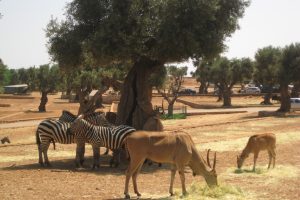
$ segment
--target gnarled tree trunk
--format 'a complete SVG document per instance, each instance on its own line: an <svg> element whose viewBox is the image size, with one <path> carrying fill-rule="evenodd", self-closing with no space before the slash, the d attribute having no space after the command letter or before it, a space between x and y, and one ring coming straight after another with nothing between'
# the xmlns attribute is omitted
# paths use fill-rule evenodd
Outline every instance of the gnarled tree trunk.
<svg viewBox="0 0 300 200"><path fill-rule="evenodd" d="M289 112L291 107L290 98L290 96L288 90L288 84L281 84L280 87L281 101L281 105L279 109L278 108L278 112Z"/></svg>
<svg viewBox="0 0 300 200"><path fill-rule="evenodd" d="M156 113L153 110L151 101L152 97L152 86L149 85L148 80L150 76L157 68L163 65L159 62L150 60L146 58L142 58L135 62L135 63L128 74L124 82L121 98L118 107L117 124L124 124L132 126L138 130L142 130L144 125L149 117L155 116Z"/></svg>
<svg viewBox="0 0 300 200"><path fill-rule="evenodd" d="M226 88L223 93L223 106L227 106L225 107L231 106L231 89L230 88Z"/></svg>
<svg viewBox="0 0 300 200"><path fill-rule="evenodd" d="M39 112L46 112L46 105L48 101L47 95L48 93L48 91L44 91L42 92L41 101L39 107L38 106Z"/></svg>

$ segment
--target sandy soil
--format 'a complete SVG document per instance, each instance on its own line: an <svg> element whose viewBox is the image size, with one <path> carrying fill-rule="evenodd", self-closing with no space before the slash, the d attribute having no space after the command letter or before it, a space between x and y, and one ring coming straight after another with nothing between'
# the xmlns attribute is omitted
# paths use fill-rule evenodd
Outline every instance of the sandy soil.
<svg viewBox="0 0 300 200"><path fill-rule="evenodd" d="M243 197L222 197L225 199L300 199L300 147L300 127L299 123L300 117L299 113L285 117L274 117L258 118L256 113L241 113L237 114L215 114L192 116L182 120L167 120L163 122L166 131L182 130L191 134L200 152L204 157L208 148L217 152L217 169L219 180L223 185L229 185L240 189L243 193ZM123 199L126 164L116 168L110 168L108 164L111 155L101 157L101 168L95 171L90 169L92 162L92 151L90 145L87 144L85 168L80 170L76 169L74 164L75 150L75 144L67 145L57 144L55 150L50 146L48 154L53 168L41 168L38 163L38 154L35 139L36 124L31 126L0 129L0 137L9 136L12 143L8 145L0 144L0 177L1 199ZM49 96L48 112L44 113L36 112L40 100L39 93L32 93L32 99L0 99L0 104L9 104L9 107L0 107L0 122L53 117L60 116L61 110L66 109L76 113L79 104L70 103L60 99L58 94ZM261 152L258 161L258 170L262 173L235 173L236 156L244 147L250 135L266 132L271 132L277 135L277 155L276 168L269 171L265 170L268 160L267 152ZM145 165L138 179L138 185L144 199L186 199L180 197L181 187L179 176L176 174L175 187L178 195L172 198L167 197L170 178L170 166L165 164L160 168L155 164L151 166ZM259 106L262 97L233 97L233 104L248 107ZM181 97L186 100L205 105L219 107L221 103L216 103L216 97L202 97ZM191 171L187 168L186 179L187 186L197 183L205 184L203 177L193 177ZM252 155L246 160L244 169L251 169L253 160ZM161 98L157 97L153 99L153 105L161 105ZM196 197L190 194L191 199L215 199L201 196ZM196 87L192 79L185 84L189 87ZM132 184L130 182L130 192L134 198ZM182 104L176 103L177 108L181 108Z"/></svg>
<svg viewBox="0 0 300 200"><path fill-rule="evenodd" d="M276 117L260 118L247 114L232 114L228 115L194 116L183 120L170 120L164 121L165 128L169 131L183 129L191 134L203 157L207 148L217 151L217 170L220 182L241 188L245 194L244 199L299 199L300 193L299 187L300 181L300 153L299 116L280 118ZM91 148L87 145L87 153L86 168L82 170L75 170L73 162L75 145L58 145L55 151L50 146L49 155L53 168L41 168L37 163L37 150L34 141L35 126L26 128L4 129L0 130L0 137L7 135L11 136L12 144L0 146L0 184L2 191L2 199L118 199L123 197L124 177L126 166L122 166L118 168L109 168L108 163L110 156L102 156L101 160L102 166L100 170L94 171L88 169L92 162L91 157ZM272 131L277 137L277 167L262 174L248 173L238 174L234 173L237 153L244 147L249 136L255 133L263 133ZM166 199L168 195L168 190L170 175L168 164L159 169L156 165L150 167L145 165L138 180L139 189L145 199ZM202 177L193 177L187 168L186 181L188 186L193 182L204 183ZM258 161L259 168L265 169L267 162L267 152L261 152ZM245 163L245 169L251 169L252 161L252 155ZM177 175L175 186L180 194L180 181ZM132 184L130 190L132 194Z"/></svg>

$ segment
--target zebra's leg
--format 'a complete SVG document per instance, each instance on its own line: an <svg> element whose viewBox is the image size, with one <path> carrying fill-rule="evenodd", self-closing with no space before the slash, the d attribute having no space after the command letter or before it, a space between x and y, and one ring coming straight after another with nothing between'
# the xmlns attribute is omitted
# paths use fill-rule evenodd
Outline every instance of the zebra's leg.
<svg viewBox="0 0 300 200"><path fill-rule="evenodd" d="M100 168L100 160L99 162L100 156L100 148L96 146L91 147L93 148L93 157L94 161L92 169L93 167L93 169L97 168Z"/></svg>
<svg viewBox="0 0 300 200"><path fill-rule="evenodd" d="M83 143L81 142L77 142L76 151L75 164L77 168L79 168L83 167L84 157L85 145L84 141Z"/></svg>
<svg viewBox="0 0 300 200"><path fill-rule="evenodd" d="M39 164L42 166L44 166L42 153L41 144L36 145L38 146L39 162Z"/></svg>
<svg viewBox="0 0 300 200"><path fill-rule="evenodd" d="M51 165L49 161L48 156L47 154L50 143L50 141L46 144L42 145L42 151L44 156L44 160L45 166L51 167Z"/></svg>

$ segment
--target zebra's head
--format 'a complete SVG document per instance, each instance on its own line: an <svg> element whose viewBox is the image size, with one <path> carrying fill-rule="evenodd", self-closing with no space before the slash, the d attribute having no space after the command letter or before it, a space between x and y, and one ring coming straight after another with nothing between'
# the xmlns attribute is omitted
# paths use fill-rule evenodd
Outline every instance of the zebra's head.
<svg viewBox="0 0 300 200"><path fill-rule="evenodd" d="M68 135L74 135L79 134L85 131L88 127L88 122L83 119L84 117L84 115L79 115L71 124L71 125L67 132Z"/></svg>

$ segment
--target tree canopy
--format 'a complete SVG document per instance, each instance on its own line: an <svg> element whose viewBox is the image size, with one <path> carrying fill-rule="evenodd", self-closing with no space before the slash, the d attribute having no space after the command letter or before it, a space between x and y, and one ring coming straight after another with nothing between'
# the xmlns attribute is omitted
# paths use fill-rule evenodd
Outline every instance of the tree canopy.
<svg viewBox="0 0 300 200"><path fill-rule="evenodd" d="M67 19L61 23L57 23L54 19L48 24L47 35L49 39L49 51L55 61L58 61L60 65L73 66L83 64L85 57L92 57L97 63L108 64L115 62L133 61L142 57L146 57L152 60L158 60L163 63L186 60L190 57L196 57L213 56L223 51L225 47L224 42L238 27L237 20L243 15L245 7L250 3L244 0L234 0L230 1L218 0L211 1L193 0L167 0L163 1L157 0L148 1L134 0L91 0L87 1L83 0L74 0L68 4L67 15Z"/></svg>
<svg viewBox="0 0 300 200"><path fill-rule="evenodd" d="M138 129L142 128L147 119L155 114L151 102L151 92L152 88L149 82L152 73L158 73L165 63L174 62L180 62L189 58L214 57L225 49L224 41L238 28L238 19L243 15L245 7L249 4L249 0L233 0L229 1L219 0L208 1L198 0L114 0L74 0L67 5L66 19L59 23L54 19L49 22L47 32L49 52L53 60L57 62L61 68L68 68L72 70L88 65L96 68L109 67L113 64L128 63L131 67L124 81L124 86L118 109L118 123L131 125Z"/></svg>

